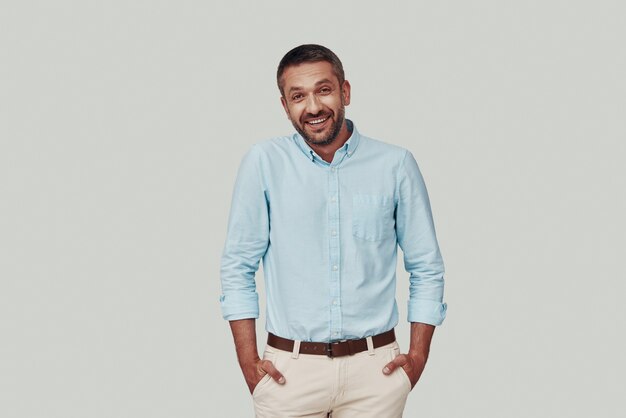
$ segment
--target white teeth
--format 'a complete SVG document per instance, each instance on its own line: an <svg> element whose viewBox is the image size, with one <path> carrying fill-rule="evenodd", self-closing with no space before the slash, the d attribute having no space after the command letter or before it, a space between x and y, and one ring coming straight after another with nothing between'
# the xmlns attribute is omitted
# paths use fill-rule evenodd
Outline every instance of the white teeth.
<svg viewBox="0 0 626 418"><path fill-rule="evenodd" d="M318 124L323 122L328 118L320 118L322 119L311 120L313 121L308 121L309 124Z"/></svg>

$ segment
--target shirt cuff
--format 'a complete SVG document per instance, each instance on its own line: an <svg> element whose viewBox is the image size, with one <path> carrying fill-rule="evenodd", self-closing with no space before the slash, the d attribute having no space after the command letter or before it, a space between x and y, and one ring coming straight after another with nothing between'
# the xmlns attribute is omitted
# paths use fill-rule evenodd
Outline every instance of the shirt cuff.
<svg viewBox="0 0 626 418"><path fill-rule="evenodd" d="M226 320L253 319L259 318L259 314L258 293L254 292L255 293L238 294L220 295L220 301L223 318Z"/></svg>
<svg viewBox="0 0 626 418"><path fill-rule="evenodd" d="M436 326L441 325L446 316L447 304L435 301L422 299L408 300L408 322L417 322L424 323Z"/></svg>

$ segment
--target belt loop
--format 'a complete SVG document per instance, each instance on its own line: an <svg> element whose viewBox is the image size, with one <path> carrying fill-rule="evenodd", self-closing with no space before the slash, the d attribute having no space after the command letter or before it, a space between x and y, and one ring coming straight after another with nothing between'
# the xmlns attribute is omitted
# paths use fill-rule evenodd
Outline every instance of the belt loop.
<svg viewBox="0 0 626 418"><path fill-rule="evenodd" d="M368 354L371 356L375 354L374 349L373 340L371 336L367 336L369 337L366 337L367 346L368 350Z"/></svg>
<svg viewBox="0 0 626 418"><path fill-rule="evenodd" d="M294 345L291 358L292 357L294 359L298 359L300 350L300 346L301 340L295 340L294 343Z"/></svg>

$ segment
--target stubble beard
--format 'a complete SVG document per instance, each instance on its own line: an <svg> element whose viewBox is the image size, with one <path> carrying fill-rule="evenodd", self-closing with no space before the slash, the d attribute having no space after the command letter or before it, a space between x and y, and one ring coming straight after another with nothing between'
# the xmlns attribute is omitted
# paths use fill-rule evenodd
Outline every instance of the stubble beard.
<svg viewBox="0 0 626 418"><path fill-rule="evenodd" d="M324 137L317 139L308 136L303 127L301 127L294 122L292 123L297 132L304 138L306 142L312 145L321 146L328 145L335 141L339 134L343 125L345 117L345 110L344 106L341 106L338 111L334 122L328 134Z"/></svg>

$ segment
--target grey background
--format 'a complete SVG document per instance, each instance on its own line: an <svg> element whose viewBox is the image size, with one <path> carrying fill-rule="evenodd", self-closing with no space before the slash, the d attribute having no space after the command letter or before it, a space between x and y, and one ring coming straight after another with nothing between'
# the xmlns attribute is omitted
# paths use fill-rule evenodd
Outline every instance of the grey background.
<svg viewBox="0 0 626 418"><path fill-rule="evenodd" d="M0 413L4 417L252 417L252 405L236 362L230 332L219 311L219 263L233 182L241 156L254 142L293 131L280 106L274 79L276 65L286 51L303 42L325 43L340 56L353 87L352 103L346 112L364 134L409 148L416 156L428 185L447 274L448 319L436 332L427 369L407 404L406 417L624 417L625 242L626 62L623 1L483 1L390 2L356 2L56 1L2 1L0 10ZM398 301L406 318L407 276L400 267ZM408 326L403 319L398 328L400 343L407 348Z"/></svg>

